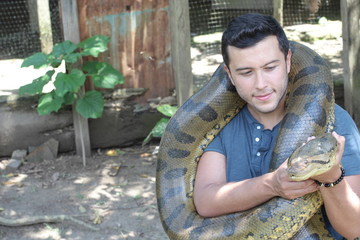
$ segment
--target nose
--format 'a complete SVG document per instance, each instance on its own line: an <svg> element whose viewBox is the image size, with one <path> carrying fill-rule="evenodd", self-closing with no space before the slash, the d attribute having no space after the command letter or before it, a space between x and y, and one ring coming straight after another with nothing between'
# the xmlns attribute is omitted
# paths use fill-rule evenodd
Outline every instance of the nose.
<svg viewBox="0 0 360 240"><path fill-rule="evenodd" d="M255 79L256 77L255 82L255 87L258 89L263 89L267 87L267 83L266 79L264 75L261 71L257 71L259 72L256 72Z"/></svg>

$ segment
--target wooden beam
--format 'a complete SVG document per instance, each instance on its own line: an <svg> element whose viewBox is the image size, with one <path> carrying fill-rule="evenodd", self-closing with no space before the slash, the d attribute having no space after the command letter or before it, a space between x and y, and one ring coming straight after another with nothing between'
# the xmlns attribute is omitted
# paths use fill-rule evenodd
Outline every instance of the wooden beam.
<svg viewBox="0 0 360 240"><path fill-rule="evenodd" d="M344 101L346 109L354 119L357 125L360 126L360 107L358 103L360 102L360 61L359 57L360 51L360 28L359 24L360 14L360 2L357 0L342 0L341 3L342 32L343 44L343 52L344 84Z"/></svg>
<svg viewBox="0 0 360 240"><path fill-rule="evenodd" d="M173 70L176 88L177 101L179 106L183 104L193 93L193 78L191 68L191 58L190 51L191 45L190 30L189 9L189 5L188 0L169 0L170 12L170 20L171 42L171 50Z"/></svg>
<svg viewBox="0 0 360 240"><path fill-rule="evenodd" d="M64 40L69 40L75 43L80 43L80 37L78 16L77 1L69 0L60 0L60 6L61 16L63 28ZM73 119L75 134L76 151L78 155L87 157L91 157L91 146L89 134L88 120L84 118L75 110L75 106L73 106ZM86 165L85 159L83 159L83 164ZM80 90L84 93L84 87Z"/></svg>
<svg viewBox="0 0 360 240"><path fill-rule="evenodd" d="M273 0L273 17L279 22L282 27L283 25L283 1L285 0Z"/></svg>
<svg viewBox="0 0 360 240"><path fill-rule="evenodd" d="M30 23L31 29L34 31L39 31L40 36L41 48L42 52L46 54L50 53L52 51L53 45L53 40L51 22L50 14L49 1L39 0L29 0L28 4Z"/></svg>

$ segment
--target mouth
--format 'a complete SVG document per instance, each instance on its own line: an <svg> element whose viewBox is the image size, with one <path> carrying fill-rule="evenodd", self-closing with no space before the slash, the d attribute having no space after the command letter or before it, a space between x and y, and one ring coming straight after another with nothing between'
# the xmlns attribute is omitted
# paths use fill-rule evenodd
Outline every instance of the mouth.
<svg viewBox="0 0 360 240"><path fill-rule="evenodd" d="M260 101L266 101L270 99L272 95L272 92L268 93L260 95L255 95L255 98Z"/></svg>

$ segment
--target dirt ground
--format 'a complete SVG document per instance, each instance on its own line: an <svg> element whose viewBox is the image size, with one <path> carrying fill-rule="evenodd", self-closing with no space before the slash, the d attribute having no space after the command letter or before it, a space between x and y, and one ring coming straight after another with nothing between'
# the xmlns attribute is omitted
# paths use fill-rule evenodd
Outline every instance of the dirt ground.
<svg viewBox="0 0 360 240"><path fill-rule="evenodd" d="M54 161L46 161L39 163L25 163L17 171L9 172L0 171L0 217L11 219L27 218L40 215L52 216L57 215L65 215L73 217L99 229L95 231L91 230L86 227L70 221L63 221L59 223L42 223L29 226L15 227L0 226L0 239L11 240L46 239L50 240L67 239L75 240L92 239L96 240L125 239L154 239L159 240L168 239L162 228L159 218L156 204L155 183L156 156L153 152L157 146L153 144L145 147L135 146L129 148L115 149L115 156L107 156L107 150L99 150L93 154L93 158L86 161L86 167L83 166L82 159L76 155L68 154L61 155ZM6 160L2 160L0 164L4 165Z"/></svg>

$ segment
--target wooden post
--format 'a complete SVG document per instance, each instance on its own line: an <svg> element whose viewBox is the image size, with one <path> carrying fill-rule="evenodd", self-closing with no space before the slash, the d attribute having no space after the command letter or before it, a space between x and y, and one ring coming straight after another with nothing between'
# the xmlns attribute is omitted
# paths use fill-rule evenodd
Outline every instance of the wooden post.
<svg viewBox="0 0 360 240"><path fill-rule="evenodd" d="M283 1L285 0L273 0L273 17L279 22L282 27L283 25Z"/></svg>
<svg viewBox="0 0 360 240"><path fill-rule="evenodd" d="M357 0L341 0L341 9L343 44L343 52L344 84L344 101L346 109L354 119L357 125L360 126L360 107L358 103L360 102L360 61L359 57L360 53L360 28L359 24L360 14L360 2Z"/></svg>
<svg viewBox="0 0 360 240"><path fill-rule="evenodd" d="M40 36L41 48L42 52L46 54L50 53L52 50L53 46L53 42L51 22L50 14L49 1L39 0L29 0L28 4L30 23L31 27L33 31L39 31Z"/></svg>
<svg viewBox="0 0 360 240"><path fill-rule="evenodd" d="M171 49L172 61L174 76L176 87L177 101L179 106L183 104L193 93L193 78L191 68L191 58L190 51L191 43L190 32L189 9L189 5L188 0L169 0L170 12L170 20L171 42Z"/></svg>
<svg viewBox="0 0 360 240"><path fill-rule="evenodd" d="M63 28L64 40L69 40L75 43L80 43L80 37L78 17L77 1L69 0L60 0L60 8ZM88 120L84 118L75 110L75 106L73 106L73 122L75 131L75 135L76 151L78 155L87 157L91 157L91 147L89 133ZM86 165L86 161L87 160L83 159L83 164ZM80 90L84 92L84 88Z"/></svg>

